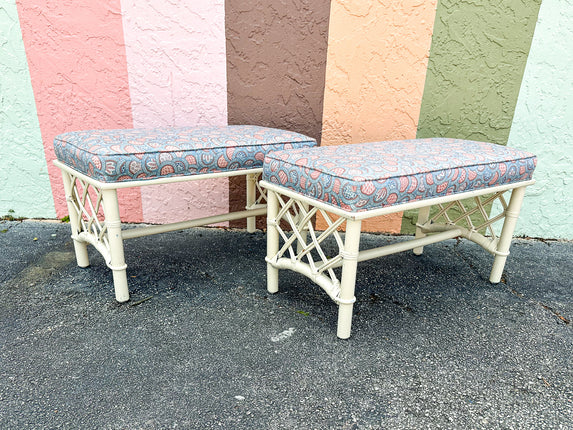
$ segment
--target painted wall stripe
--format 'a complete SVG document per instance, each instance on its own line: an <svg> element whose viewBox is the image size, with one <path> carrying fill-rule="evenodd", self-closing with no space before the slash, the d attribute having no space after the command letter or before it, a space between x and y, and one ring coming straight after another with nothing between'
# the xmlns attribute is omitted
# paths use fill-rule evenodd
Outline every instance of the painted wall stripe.
<svg viewBox="0 0 573 430"><path fill-rule="evenodd" d="M226 0L226 19L228 86L228 119L230 124L251 124L288 129L320 139L322 114L330 0L260 0L249 2L238 0ZM233 178L230 182L231 211L244 207L244 178ZM244 226L246 221L238 221L232 226Z"/></svg>
<svg viewBox="0 0 573 430"><path fill-rule="evenodd" d="M52 144L54 137L61 132L81 129L102 128L127 128L132 126L130 102L127 81L127 71L119 0L104 0L96 2L88 0L31 1L17 0L18 9L45 152L58 216L64 216L67 212L60 173L51 163L55 157ZM128 189L121 192L121 214L128 221L142 221L139 189Z"/></svg>
<svg viewBox="0 0 573 430"><path fill-rule="evenodd" d="M17 11L15 0L9 0L0 4L0 217L14 211L13 215L28 217L55 217L56 213L53 200L36 109Z"/></svg>
<svg viewBox="0 0 573 430"><path fill-rule="evenodd" d="M496 3L478 2L459 2L448 0L439 2L421 110L417 137L451 137L491 142L506 145L523 74L533 34L541 0L510 0ZM401 233L413 233L415 229L414 223L417 218L416 211L406 211L403 219Z"/></svg>
<svg viewBox="0 0 573 430"><path fill-rule="evenodd" d="M478 2L445 0L439 1L417 136L428 137L442 136L487 141L500 144L506 144L538 13L541 0L511 0L500 2Z"/></svg>
<svg viewBox="0 0 573 430"><path fill-rule="evenodd" d="M162 0L121 0L122 7L129 75L129 81L135 127L218 125L226 125L227 119L224 0L196 0L192 2L166 2ZM141 188L144 221L154 223L174 222L197 217L225 213L228 208L228 179L224 179Z"/></svg>
<svg viewBox="0 0 573 430"><path fill-rule="evenodd" d="M334 0L331 5L331 11L323 120L323 145L332 145L385 140L415 138L420 107L423 91L437 0L422 2L418 1L394 2L389 6L376 2L357 0ZM398 213L386 217L364 221L363 230L400 232L402 214Z"/></svg>
<svg viewBox="0 0 573 430"><path fill-rule="evenodd" d="M544 0L541 6L533 40L509 137L508 145L529 151L538 155L538 164L534 176L536 184L527 190L522 212L516 230L516 234L538 237L573 238L573 212L572 207L573 183L573 75L571 67L573 63L573 0Z"/></svg>

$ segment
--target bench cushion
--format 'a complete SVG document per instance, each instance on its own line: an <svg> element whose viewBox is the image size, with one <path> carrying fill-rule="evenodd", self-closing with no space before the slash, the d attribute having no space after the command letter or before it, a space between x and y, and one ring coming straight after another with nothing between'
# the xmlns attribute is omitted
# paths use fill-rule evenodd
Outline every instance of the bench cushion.
<svg viewBox="0 0 573 430"><path fill-rule="evenodd" d="M266 155L262 178L267 181L351 212L371 210L417 200L464 192L522 181L530 180L536 165L536 157L527 152L489 143L446 138L431 138L322 147L273 152Z"/></svg>
<svg viewBox="0 0 573 430"><path fill-rule="evenodd" d="M301 134L283 130L256 126L238 125L236 126L160 128L146 129L90 130L64 133L56 137L54 141L55 152L59 161L92 178L106 183L150 179L162 177L195 175L258 168L262 167L266 151L316 146L315 140Z"/></svg>

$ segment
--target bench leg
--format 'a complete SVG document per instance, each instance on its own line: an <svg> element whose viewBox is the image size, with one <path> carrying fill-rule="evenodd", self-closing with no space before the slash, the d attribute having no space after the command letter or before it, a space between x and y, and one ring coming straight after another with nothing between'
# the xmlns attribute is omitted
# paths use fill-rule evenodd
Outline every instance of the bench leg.
<svg viewBox="0 0 573 430"><path fill-rule="evenodd" d="M422 238L426 236L426 234L422 232L421 228L419 226L424 224L428 221L430 213L430 206L419 209L418 214L417 225L415 235L416 239ZM423 252L423 246L417 247L412 250L415 255L421 255Z"/></svg>
<svg viewBox="0 0 573 430"><path fill-rule="evenodd" d="M63 182L68 210L68 214L71 228L74 247L77 264L80 267L84 268L90 265L87 247L87 242L78 239L78 234L82 231L81 220L81 214L78 213L79 204L78 204L74 195L73 179L70 174L62 170Z"/></svg>
<svg viewBox="0 0 573 430"><path fill-rule="evenodd" d="M279 211L279 205L277 196L274 192L269 190L267 193L267 289L269 293L278 293L279 271L269 260L275 257L279 249L279 232L276 223L281 221L276 219Z"/></svg>
<svg viewBox="0 0 573 430"><path fill-rule="evenodd" d="M526 187L520 187L513 190L511 196L510 201L505 211L505 218L500 237L495 252L494 250L495 257L489 280L492 283L500 283L507 256L509 255L509 250L514 231L520 211L524 196Z"/></svg>
<svg viewBox="0 0 573 430"><path fill-rule="evenodd" d="M352 318L353 306L355 299L355 295L354 297L357 266L361 229L361 220L348 220L346 224L346 232L344 246L341 282L339 301L338 321L337 330L337 336L342 339L346 339L350 337Z"/></svg>
<svg viewBox="0 0 573 430"><path fill-rule="evenodd" d="M249 209L255 204L256 200L256 185L258 177L258 174L246 174L246 208ZM255 232L256 228L256 217L247 217L247 232L251 233Z"/></svg>
<svg viewBox="0 0 573 430"><path fill-rule="evenodd" d="M302 243L301 241L297 241L297 254L300 254L302 252L307 240L308 232L308 227L305 225L301 225L300 228L299 232L301 236L302 239ZM301 204L304 209L298 216L302 218L308 213L309 209L309 205L310 204L302 202Z"/></svg>
<svg viewBox="0 0 573 430"><path fill-rule="evenodd" d="M126 268L121 227L121 223L116 189L109 189L102 192L105 220L105 225L107 229L107 236L109 243L110 261L108 265L113 272L113 278L116 300L119 302L124 302L129 300L129 292L127 282Z"/></svg>

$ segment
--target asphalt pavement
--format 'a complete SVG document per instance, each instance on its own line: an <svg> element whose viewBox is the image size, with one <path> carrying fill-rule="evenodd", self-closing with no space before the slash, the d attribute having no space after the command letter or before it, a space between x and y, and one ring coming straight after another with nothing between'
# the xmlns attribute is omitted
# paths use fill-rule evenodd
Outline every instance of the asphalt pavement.
<svg viewBox="0 0 573 430"><path fill-rule="evenodd" d="M347 341L336 338L337 308L320 288L298 274L281 271L279 293L272 295L265 291L265 233L219 228L199 228L125 241L131 301L120 305L114 299L111 274L100 255L90 248L91 267L83 269L76 266L67 223L41 221L0 221L0 429L491 429L573 429L573 242L514 239L501 284L493 285L487 281L493 257L471 242L452 240L426 247L421 257L408 252L359 263L352 335ZM364 233L361 245L373 248L405 238Z"/></svg>

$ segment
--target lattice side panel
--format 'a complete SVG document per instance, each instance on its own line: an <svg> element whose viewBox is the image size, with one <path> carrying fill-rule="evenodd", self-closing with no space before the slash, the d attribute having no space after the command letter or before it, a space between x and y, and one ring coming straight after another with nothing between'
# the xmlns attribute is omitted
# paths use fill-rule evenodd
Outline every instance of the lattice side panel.
<svg viewBox="0 0 573 430"><path fill-rule="evenodd" d="M428 222L418 226L426 233L437 232L447 230L456 227L462 228L463 236L480 244L490 250L494 250L499 238L495 228L495 223L504 219L506 210L508 205L504 195L507 192L497 192L497 193L481 196L477 196L472 199L458 200L443 204L439 204L434 207L432 211Z"/></svg>
<svg viewBox="0 0 573 430"><path fill-rule="evenodd" d="M286 199L278 194L279 212L275 220L277 229L282 240L279 250L272 260L277 261L282 258L290 259L290 269L309 275L316 282L334 299L338 298L340 282L334 268L340 265L345 244L338 229L347 221L343 218L333 219L327 212L291 199ZM318 212L323 216L327 224L327 228L323 231L315 231L312 221ZM333 239L337 248L336 255L330 257L328 250L323 247L329 239ZM320 277L321 282L317 282Z"/></svg>
<svg viewBox="0 0 573 430"><path fill-rule="evenodd" d="M260 185L260 181L261 173L257 174L255 183L256 187L256 195L255 206L258 205L265 205L267 201L267 190L263 187Z"/></svg>
<svg viewBox="0 0 573 430"><path fill-rule="evenodd" d="M78 236L83 240L87 241L98 248L107 260L109 260L110 248L109 242L107 236L107 230L103 208L103 204L102 191L96 187L76 177L71 176L72 192L71 199L72 205L77 215L79 221L76 227Z"/></svg>

